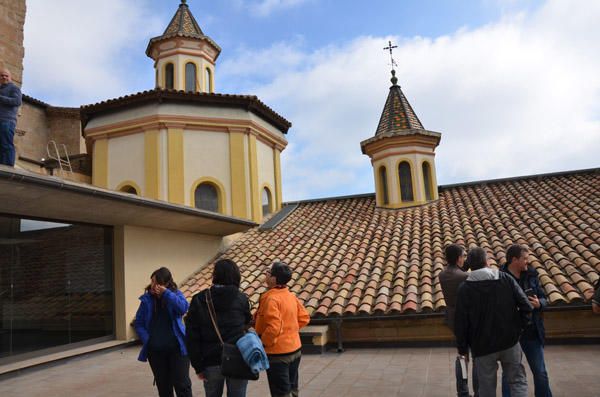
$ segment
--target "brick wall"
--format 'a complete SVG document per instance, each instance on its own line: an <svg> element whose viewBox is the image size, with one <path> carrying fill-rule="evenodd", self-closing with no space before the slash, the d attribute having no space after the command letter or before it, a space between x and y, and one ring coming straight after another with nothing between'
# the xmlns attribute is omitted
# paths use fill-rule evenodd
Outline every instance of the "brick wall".
<svg viewBox="0 0 600 397"><path fill-rule="evenodd" d="M24 49L23 45L25 16L26 12L26 0L0 0L0 63L10 71L13 77L14 82L20 86L22 83L23 67Z"/></svg>
<svg viewBox="0 0 600 397"><path fill-rule="evenodd" d="M67 149L69 155L80 154L85 148L81 132L81 126L80 113L78 108L66 108L48 107L47 113L50 130L49 139L54 141L59 145L66 145ZM61 155L65 155L64 154L61 146Z"/></svg>

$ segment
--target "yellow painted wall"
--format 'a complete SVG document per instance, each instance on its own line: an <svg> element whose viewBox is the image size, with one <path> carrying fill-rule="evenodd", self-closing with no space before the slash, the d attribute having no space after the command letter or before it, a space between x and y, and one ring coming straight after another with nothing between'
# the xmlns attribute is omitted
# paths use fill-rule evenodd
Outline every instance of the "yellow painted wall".
<svg viewBox="0 0 600 397"><path fill-rule="evenodd" d="M247 147L246 143L247 139L247 135L243 132L238 132L232 131L228 134L229 146L230 174L231 207L233 216L244 218L249 218L250 211L248 205L249 190L246 175L247 175L248 161Z"/></svg>
<svg viewBox="0 0 600 397"><path fill-rule="evenodd" d="M257 141L258 175L258 186L262 187L266 185L270 187L271 196L273 201L272 207L275 211L277 201L275 188L276 184L275 173L274 149L260 141ZM259 192L259 196L261 201L261 209L262 207L262 188Z"/></svg>
<svg viewBox="0 0 600 397"><path fill-rule="evenodd" d="M221 242L221 237L208 236L191 233L178 232L129 226L115 228L114 240L115 252L115 278L116 338L123 340L130 340L136 337L133 329L130 325L139 306L139 297L143 294L145 286L149 284L149 279L152 272L162 266L168 267L174 275L176 283L180 284L186 278L206 263L218 252Z"/></svg>
<svg viewBox="0 0 600 397"><path fill-rule="evenodd" d="M232 206L231 199L232 195L231 186L232 186L230 169L231 165L230 158L230 149L229 138L227 133L193 130L184 132L184 154L186 205L192 205L191 198L192 190L194 182L201 178L209 176L219 181L224 188L225 202L224 214L231 215L231 210Z"/></svg>
<svg viewBox="0 0 600 397"><path fill-rule="evenodd" d="M145 183L146 189L144 195L147 197L154 199L164 199L161 188L162 170L164 161L164 157L162 156L160 131L158 130L149 130L144 132L145 148Z"/></svg>
<svg viewBox="0 0 600 397"><path fill-rule="evenodd" d="M99 139L94 142L93 151L93 159L92 166L93 170L92 179L92 183L97 186L105 188L108 186L108 139Z"/></svg>
<svg viewBox="0 0 600 397"><path fill-rule="evenodd" d="M144 134L140 134L117 137L108 139L108 189L116 189L124 181L134 181L141 189L140 194L145 195L145 182L146 178L145 167L145 145Z"/></svg>
<svg viewBox="0 0 600 397"><path fill-rule="evenodd" d="M168 201L177 204L185 204L185 186L184 182L185 172L184 148L183 129L177 128L169 128L167 136L168 188Z"/></svg>
<svg viewBox="0 0 600 397"><path fill-rule="evenodd" d="M250 194L250 202L252 210L252 219L256 222L260 222L262 218L262 212L260 206L260 198L258 178L258 168L257 139L255 135L250 134L248 138L249 140L248 148L249 156L249 172Z"/></svg>

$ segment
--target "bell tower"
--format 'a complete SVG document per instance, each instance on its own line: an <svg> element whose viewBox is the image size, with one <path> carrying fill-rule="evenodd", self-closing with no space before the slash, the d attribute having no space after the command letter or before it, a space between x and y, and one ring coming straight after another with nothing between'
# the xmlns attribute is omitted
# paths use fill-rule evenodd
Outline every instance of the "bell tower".
<svg viewBox="0 0 600 397"><path fill-rule="evenodd" d="M435 149L439 144L441 137L441 133L430 131L425 129L399 86L394 67L395 63L392 57L391 86L376 132L374 136L361 142L362 153L370 156L374 173L376 192L376 202L378 207L387 208L402 208L424 204L439 199L438 195L435 162ZM393 47L390 41L388 48L391 56Z"/></svg>
<svg viewBox="0 0 600 397"><path fill-rule="evenodd" d="M204 34L191 12L186 0L181 0L181 3L166 29L162 35L151 39L146 50L146 55L154 60L156 87L163 89L171 89L181 91L211 93L215 92L214 82L215 68L215 63L221 51L220 47L209 37Z"/></svg>

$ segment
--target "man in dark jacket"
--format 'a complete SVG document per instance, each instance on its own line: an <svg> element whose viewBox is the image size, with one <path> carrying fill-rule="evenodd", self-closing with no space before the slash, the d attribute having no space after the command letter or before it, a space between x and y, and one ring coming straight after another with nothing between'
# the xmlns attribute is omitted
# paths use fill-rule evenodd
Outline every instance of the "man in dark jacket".
<svg viewBox="0 0 600 397"><path fill-rule="evenodd" d="M552 397L547 371L545 366L544 351L545 332L542 312L547 305L547 301L543 290L541 286L535 269L528 266L529 251L527 247L517 244L509 246L506 255L507 263L500 270L513 277L525 293L533 307L532 322L525 329L520 338L520 344L533 375L535 390L535 397ZM511 394L503 376L503 383L502 387L503 397L510 397Z"/></svg>
<svg viewBox="0 0 600 397"><path fill-rule="evenodd" d="M0 164L14 166L15 162L15 148L13 142L17 119L18 109L22 101L22 97L20 89L11 81L11 73L5 68L0 65Z"/></svg>
<svg viewBox="0 0 600 397"><path fill-rule="evenodd" d="M461 283L467 279L468 273L462 270L466 257L466 253L463 247L457 244L450 244L445 249L445 255L447 263L447 267L438 276L444 298L446 305L446 315L445 319L446 323L454 334L454 322L457 291ZM456 383L457 397L469 397L468 381L463 373L459 357L455 363ZM473 384L477 395L477 383L475 375L475 371L473 368Z"/></svg>
<svg viewBox="0 0 600 397"><path fill-rule="evenodd" d="M527 379L522 362L522 352L518 342L521 331L531 318L532 307L524 293L512 277L488 266L485 250L479 248L474 248L469 251L467 263L471 271L466 281L459 287L455 318L455 332L459 355L467 356L470 347L478 379L478 392L481 397L496 396L497 361L500 361L508 382L512 397L527 397Z"/></svg>

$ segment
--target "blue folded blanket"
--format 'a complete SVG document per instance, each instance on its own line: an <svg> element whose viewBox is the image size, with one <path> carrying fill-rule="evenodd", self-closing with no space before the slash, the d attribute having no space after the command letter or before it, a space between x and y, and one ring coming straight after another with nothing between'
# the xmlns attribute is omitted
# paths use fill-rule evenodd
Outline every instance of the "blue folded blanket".
<svg viewBox="0 0 600 397"><path fill-rule="evenodd" d="M243 358L253 372L257 373L260 371L269 369L269 361L260 339L254 331L250 330L235 343L240 351Z"/></svg>

